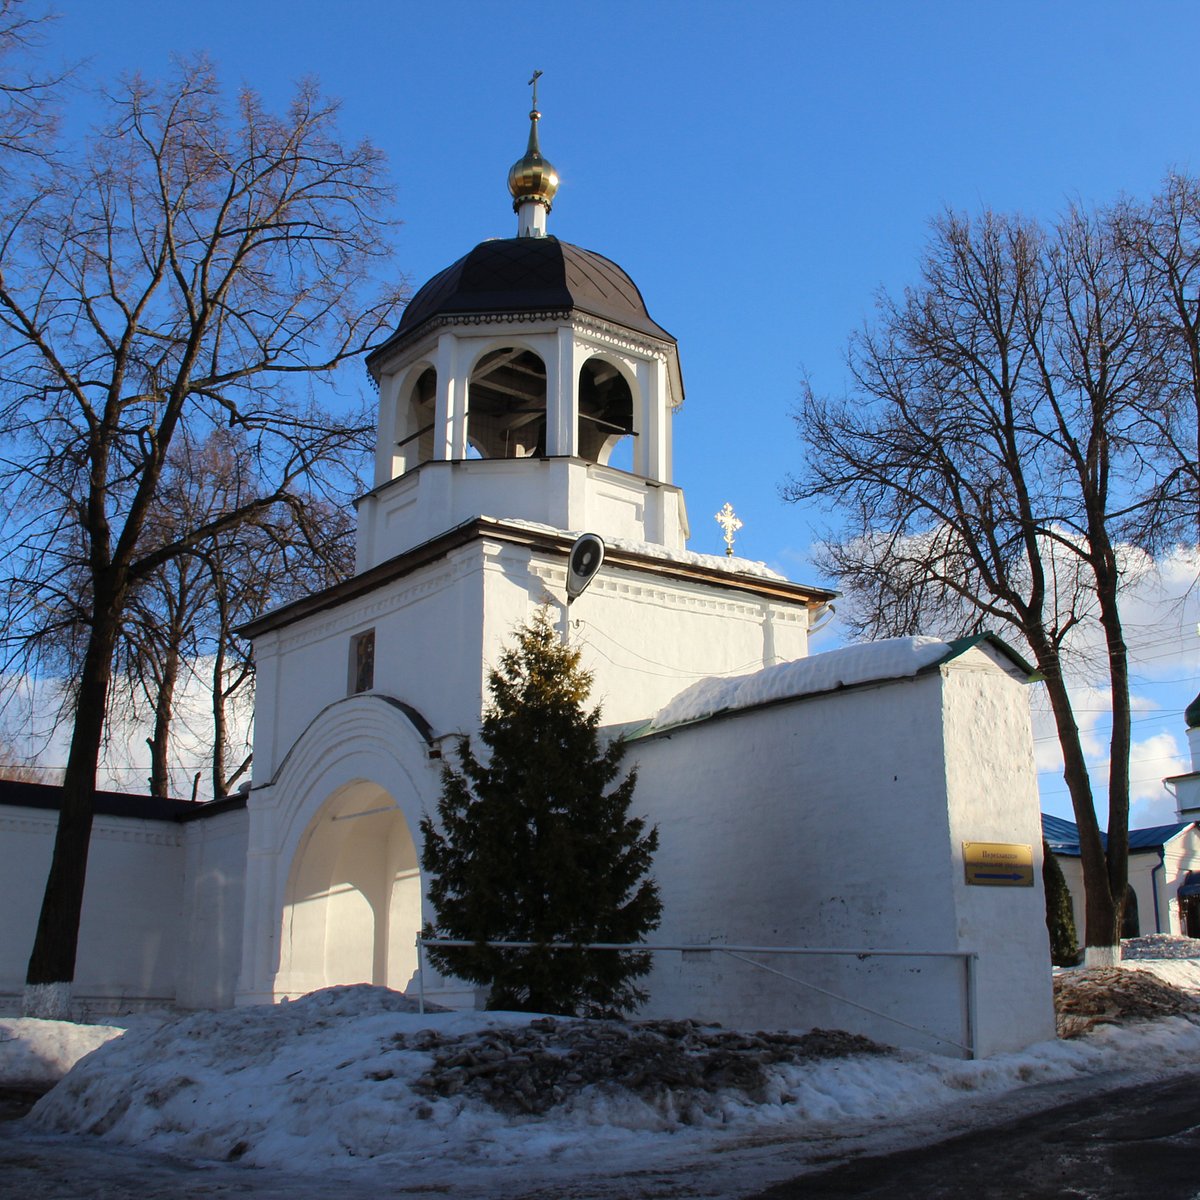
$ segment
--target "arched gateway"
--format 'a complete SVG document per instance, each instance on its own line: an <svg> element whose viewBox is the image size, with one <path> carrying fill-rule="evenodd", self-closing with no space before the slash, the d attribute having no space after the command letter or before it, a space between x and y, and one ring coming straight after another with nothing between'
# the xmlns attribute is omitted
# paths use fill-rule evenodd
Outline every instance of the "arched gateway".
<svg viewBox="0 0 1200 1200"><path fill-rule="evenodd" d="M415 938L422 921L423 889L419 866L419 820L436 805L439 783L437 753L423 719L406 704L381 694L355 695L326 707L294 743L269 786L255 791L251 814L247 891L261 901L248 909L240 1002L276 1000L331 985L365 982L406 990L416 971Z"/></svg>

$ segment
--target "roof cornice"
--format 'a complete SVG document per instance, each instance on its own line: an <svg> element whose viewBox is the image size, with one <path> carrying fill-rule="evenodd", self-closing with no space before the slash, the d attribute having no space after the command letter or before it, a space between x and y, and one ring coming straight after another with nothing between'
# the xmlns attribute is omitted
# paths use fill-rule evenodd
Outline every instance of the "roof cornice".
<svg viewBox="0 0 1200 1200"><path fill-rule="evenodd" d="M512 523L482 515L463 523L434 538L341 583L278 608L239 627L238 633L253 638L347 603L414 572L471 543L485 539L521 546L567 558L575 539L572 534ZM837 597L837 592L708 566L659 557L613 546L605 549L605 567L630 569L674 583L694 583L752 595L758 598L818 608Z"/></svg>

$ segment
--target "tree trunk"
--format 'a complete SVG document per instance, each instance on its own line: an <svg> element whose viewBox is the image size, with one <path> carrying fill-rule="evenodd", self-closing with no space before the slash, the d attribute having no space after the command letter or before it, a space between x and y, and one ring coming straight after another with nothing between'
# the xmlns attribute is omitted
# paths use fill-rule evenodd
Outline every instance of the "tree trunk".
<svg viewBox="0 0 1200 1200"><path fill-rule="evenodd" d="M180 659L177 636L171 636L168 641L165 659L155 701L155 717L153 735L148 741L151 753L150 791L153 796L167 798L170 793L170 785L168 761L170 729L173 716L173 701L178 675Z"/></svg>
<svg viewBox="0 0 1200 1200"><path fill-rule="evenodd" d="M217 641L213 667L211 688L213 724L212 775L213 799L223 798L227 793L225 750L227 731L226 700L224 690L225 630L222 625Z"/></svg>
<svg viewBox="0 0 1200 1200"><path fill-rule="evenodd" d="M1107 885L1115 913L1118 950L1128 887L1128 862L1130 795L1129 763L1131 746L1131 712L1127 647L1124 641L1117 596L1118 579L1115 563L1110 556L1104 576L1097 572L1101 623L1105 631L1112 700L1112 730L1110 739L1109 806L1107 849Z"/></svg>
<svg viewBox="0 0 1200 1200"><path fill-rule="evenodd" d="M23 1015L56 1019L69 1019L79 929L94 808L96 774L101 751L112 658L117 628L116 621L98 606L97 620L90 633L82 666L72 739L61 791L61 807L50 869L27 971Z"/></svg>
<svg viewBox="0 0 1200 1200"><path fill-rule="evenodd" d="M1085 965L1112 965L1119 960L1120 912L1110 891L1107 856L1101 838L1084 754L1058 657L1051 646L1032 646L1047 688L1064 762L1063 774L1071 799L1079 837L1085 896Z"/></svg>

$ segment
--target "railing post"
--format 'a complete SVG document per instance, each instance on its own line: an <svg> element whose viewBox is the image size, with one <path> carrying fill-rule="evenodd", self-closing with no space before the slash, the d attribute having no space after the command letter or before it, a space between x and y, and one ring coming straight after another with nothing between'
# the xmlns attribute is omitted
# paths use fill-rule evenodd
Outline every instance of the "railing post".
<svg viewBox="0 0 1200 1200"><path fill-rule="evenodd" d="M416 937L419 1014L425 1015L425 1008L424 969L423 946L423 938L419 931Z"/></svg>
<svg viewBox="0 0 1200 1200"><path fill-rule="evenodd" d="M966 1041L969 1059L978 1059L976 1040L978 1023L977 1004L977 969L978 954L969 951L965 956L966 1020Z"/></svg>

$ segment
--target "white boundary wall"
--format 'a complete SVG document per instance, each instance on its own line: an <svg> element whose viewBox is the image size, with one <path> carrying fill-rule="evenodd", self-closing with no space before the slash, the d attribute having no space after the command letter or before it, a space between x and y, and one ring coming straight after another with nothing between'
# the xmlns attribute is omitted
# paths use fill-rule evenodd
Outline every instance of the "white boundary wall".
<svg viewBox="0 0 1200 1200"><path fill-rule="evenodd" d="M85 1018L161 1006L224 1007L231 1005L241 940L247 813L236 809L191 822L98 815L94 820L82 914L73 1001L75 1016ZM0 804L0 1006L0 1012L19 1013L25 977L52 852L58 816L57 810Z"/></svg>
<svg viewBox="0 0 1200 1200"><path fill-rule="evenodd" d="M660 827L660 850L654 867L664 900L664 919L654 941L977 952L976 1047L983 1056L1054 1036L1050 970L1040 870L1040 829L1026 691L991 649L976 648L931 673L719 717L635 742L629 752L641 769L634 805ZM694 1015L737 1027L848 1027L892 1043L932 1047L933 1042L717 955L655 965L646 1015ZM954 1040L964 1041L966 1014L961 964L884 959L849 960L790 960L788 972ZM966 886L962 841L1010 842L1033 846L1035 887Z"/></svg>

